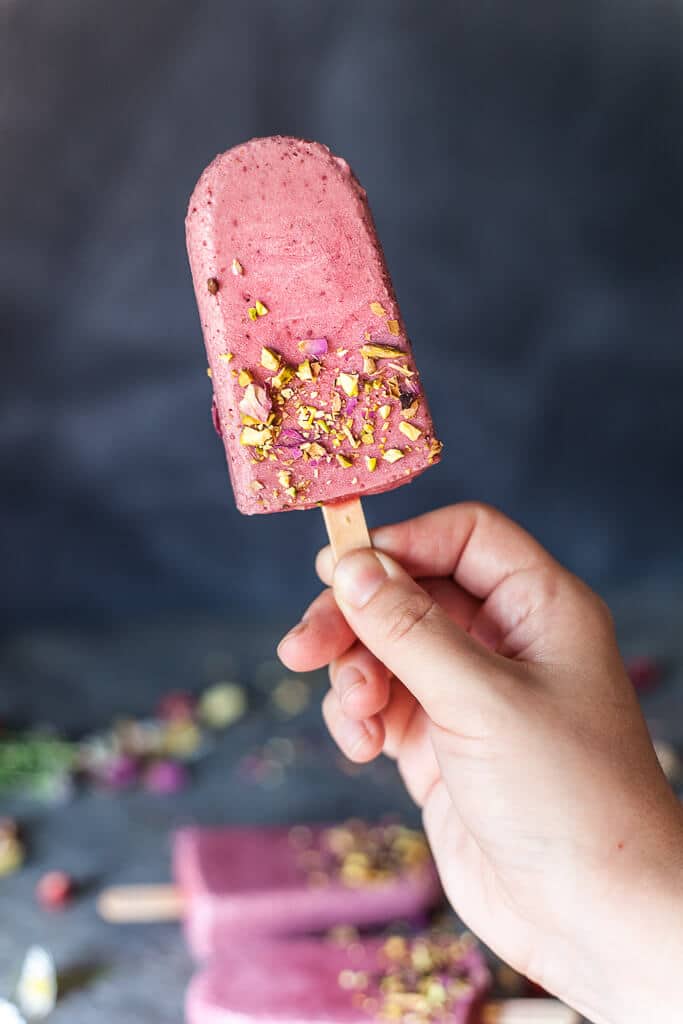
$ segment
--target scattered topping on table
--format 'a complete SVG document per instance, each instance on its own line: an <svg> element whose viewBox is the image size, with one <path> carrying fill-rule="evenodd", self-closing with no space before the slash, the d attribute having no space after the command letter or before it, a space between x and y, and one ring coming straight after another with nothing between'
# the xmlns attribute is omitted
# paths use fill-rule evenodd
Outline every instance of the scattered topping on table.
<svg viewBox="0 0 683 1024"><path fill-rule="evenodd" d="M19 834L19 829L15 820L11 818L1 818L0 823L0 878L11 874L18 870L23 865L25 857L25 850Z"/></svg>
<svg viewBox="0 0 683 1024"><path fill-rule="evenodd" d="M162 795L172 794L178 792L186 787L189 781L187 769L181 762L168 760L159 760L151 764L144 776L144 785L147 790Z"/></svg>
<svg viewBox="0 0 683 1024"><path fill-rule="evenodd" d="M53 959L47 950L39 946L33 946L28 951L22 967L17 988L17 1002L22 1013L30 1020L42 1020L53 1011L57 1000L57 975Z"/></svg>
<svg viewBox="0 0 683 1024"><path fill-rule="evenodd" d="M65 871L51 871L41 877L36 887L36 897L39 903L44 909L52 911L64 909L72 900L75 892L73 880Z"/></svg>
<svg viewBox="0 0 683 1024"><path fill-rule="evenodd" d="M164 696L158 704L157 713L158 718L165 721L184 720L192 718L195 710L196 700L193 694L183 691L172 691Z"/></svg>
<svg viewBox="0 0 683 1024"><path fill-rule="evenodd" d="M199 717L210 729L221 730L225 729L240 719L247 711L247 698L244 688L235 683L226 682L216 684L210 687L201 695L198 706Z"/></svg>
<svg viewBox="0 0 683 1024"><path fill-rule="evenodd" d="M0 1024L26 1024L25 1018L21 1014L15 1005L4 999L0 998Z"/></svg>
<svg viewBox="0 0 683 1024"><path fill-rule="evenodd" d="M288 718L300 714L308 705L311 698L310 687L305 681L297 677L286 677L277 684L272 692L271 699L274 706L279 713Z"/></svg>
<svg viewBox="0 0 683 1024"><path fill-rule="evenodd" d="M214 277L209 277L207 281L207 288L210 294L216 295L219 290L219 284L218 280Z"/></svg>
<svg viewBox="0 0 683 1024"><path fill-rule="evenodd" d="M649 656L637 656L628 660L626 664L626 670L636 690L641 691L653 688L661 681L663 673L661 664L655 659Z"/></svg>

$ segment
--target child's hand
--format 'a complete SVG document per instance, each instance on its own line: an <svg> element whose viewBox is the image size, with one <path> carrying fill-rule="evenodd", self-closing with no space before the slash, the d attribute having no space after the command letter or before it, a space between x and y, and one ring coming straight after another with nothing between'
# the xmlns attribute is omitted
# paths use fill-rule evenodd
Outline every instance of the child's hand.
<svg viewBox="0 0 683 1024"><path fill-rule="evenodd" d="M310 670L329 663L332 687L324 702L324 718L341 749L353 760L366 761L383 751L396 759L405 784L423 810L424 822L447 895L466 924L509 963L598 1022L628 1024L657 1018L659 1024L682 1019L683 993L683 813L658 766L642 715L619 656L609 612L601 600L522 530L496 511L477 505L459 505L374 532L375 552L361 551L345 556L334 570L329 548L317 558L320 577L334 588L323 593L280 646L281 659L294 671Z"/></svg>

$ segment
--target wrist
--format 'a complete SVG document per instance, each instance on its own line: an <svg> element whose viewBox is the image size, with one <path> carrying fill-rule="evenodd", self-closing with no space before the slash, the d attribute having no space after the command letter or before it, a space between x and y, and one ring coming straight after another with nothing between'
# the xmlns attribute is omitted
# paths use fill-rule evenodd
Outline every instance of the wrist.
<svg viewBox="0 0 683 1024"><path fill-rule="evenodd" d="M594 888L593 904L579 930L581 969L576 973L577 995L570 1001L595 1024L639 1024L656 1018L659 1024L674 1024L680 1020L683 996L683 813L678 803L665 815L659 817L650 834L643 827L643 835L620 849L608 869L609 879Z"/></svg>

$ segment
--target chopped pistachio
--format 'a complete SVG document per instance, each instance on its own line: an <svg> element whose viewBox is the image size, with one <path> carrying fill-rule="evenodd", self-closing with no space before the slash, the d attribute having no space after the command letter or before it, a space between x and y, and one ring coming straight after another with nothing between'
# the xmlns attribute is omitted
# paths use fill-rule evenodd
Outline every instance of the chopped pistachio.
<svg viewBox="0 0 683 1024"><path fill-rule="evenodd" d="M296 375L301 381L313 381L313 376L310 361L306 358L298 367Z"/></svg>
<svg viewBox="0 0 683 1024"><path fill-rule="evenodd" d="M289 487L291 484L291 472L284 470L280 470L277 474L278 479L281 485L285 488Z"/></svg>
<svg viewBox="0 0 683 1024"><path fill-rule="evenodd" d="M258 317L263 317L269 313L269 309L260 300L256 300L255 305L255 309Z"/></svg>
<svg viewBox="0 0 683 1024"><path fill-rule="evenodd" d="M416 373L407 367L393 362L388 364L390 367L400 373L405 377L410 378L414 376Z"/></svg>
<svg viewBox="0 0 683 1024"><path fill-rule="evenodd" d="M281 397L286 400L291 399L294 393L292 389L288 387L281 389Z"/></svg>
<svg viewBox="0 0 683 1024"><path fill-rule="evenodd" d="M361 346L361 356L377 359L402 358L406 356L405 352L392 346L383 345L372 343Z"/></svg>
<svg viewBox="0 0 683 1024"><path fill-rule="evenodd" d="M430 443L429 452L428 457L430 462L434 461L440 454L443 448L443 444L439 439L433 438Z"/></svg>
<svg viewBox="0 0 683 1024"><path fill-rule="evenodd" d="M341 400L341 396L337 392L333 392L331 399L331 409L334 414L340 413L342 404Z"/></svg>
<svg viewBox="0 0 683 1024"><path fill-rule="evenodd" d="M336 354L341 357L345 356L348 352L348 348L339 348L336 350Z"/></svg>
<svg viewBox="0 0 683 1024"><path fill-rule="evenodd" d="M261 482L257 480L253 480L249 486L252 491L257 492L263 490L263 486L264 486Z"/></svg>
<svg viewBox="0 0 683 1024"><path fill-rule="evenodd" d="M271 380L272 387L276 389L280 389L292 379L294 375L294 371L289 367L283 366L280 370Z"/></svg>
<svg viewBox="0 0 683 1024"><path fill-rule="evenodd" d="M417 414L419 407L419 400L415 399L408 407L402 409L401 414L402 418L408 420L412 419Z"/></svg>
<svg viewBox="0 0 683 1024"><path fill-rule="evenodd" d="M250 320L255 321L258 319L258 313L255 307L248 307L248 315Z"/></svg>
<svg viewBox="0 0 683 1024"><path fill-rule="evenodd" d="M316 442L312 442L301 446L309 457L310 458L322 458L327 454L324 448Z"/></svg>
<svg viewBox="0 0 683 1024"><path fill-rule="evenodd" d="M353 460L344 455L339 452L336 456L337 461L342 468L350 468L353 464Z"/></svg>
<svg viewBox="0 0 683 1024"><path fill-rule="evenodd" d="M292 486L286 487L286 494L294 500L297 496L297 492L296 487Z"/></svg>
<svg viewBox="0 0 683 1024"><path fill-rule="evenodd" d="M253 417L244 413L241 417L241 421L243 425L250 426L255 426L259 425L260 421Z"/></svg>
<svg viewBox="0 0 683 1024"><path fill-rule="evenodd" d="M374 431L371 425L367 424L363 427L360 437L361 441L364 445L372 445L374 442Z"/></svg>
<svg viewBox="0 0 683 1024"><path fill-rule="evenodd" d="M386 312L384 308L380 303L375 301L375 302L370 303L370 309L376 316L381 317L386 317Z"/></svg>
<svg viewBox="0 0 683 1024"><path fill-rule="evenodd" d="M358 374L352 374L341 372L338 376L336 382L349 397L353 397L358 396L359 392L358 383Z"/></svg>
<svg viewBox="0 0 683 1024"><path fill-rule="evenodd" d="M399 424L399 429L410 441L416 441L421 436L422 432L418 427L411 423L402 420Z"/></svg>
<svg viewBox="0 0 683 1024"><path fill-rule="evenodd" d="M360 445L360 441L355 438L352 433L348 425L345 424L342 429L346 437L349 441L353 448L358 448Z"/></svg>
<svg viewBox="0 0 683 1024"><path fill-rule="evenodd" d="M233 258L231 266L232 273L236 276L240 276L244 274L244 270L242 265L237 258Z"/></svg>
<svg viewBox="0 0 683 1024"><path fill-rule="evenodd" d="M387 325L390 333L393 335L397 335L400 333L399 328L399 324L397 320L393 319L388 321Z"/></svg>
<svg viewBox="0 0 683 1024"><path fill-rule="evenodd" d="M377 465L377 458L375 457L366 456L365 459L366 465L369 472L375 472Z"/></svg>
<svg viewBox="0 0 683 1024"><path fill-rule="evenodd" d="M271 430L266 427L257 428L249 426L245 426L242 431L240 437L240 443L245 446L261 448L272 438Z"/></svg>
<svg viewBox="0 0 683 1024"><path fill-rule="evenodd" d="M391 405L385 404L380 407L378 411L381 418L385 420L389 417L391 410Z"/></svg>
<svg viewBox="0 0 683 1024"><path fill-rule="evenodd" d="M229 363L234 357L233 353L229 351L223 352L225 353L220 353L219 357L221 361L225 363Z"/></svg>
<svg viewBox="0 0 683 1024"><path fill-rule="evenodd" d="M210 367L207 367L206 372L207 377L210 379L212 378L212 371Z"/></svg>
<svg viewBox="0 0 683 1024"><path fill-rule="evenodd" d="M241 387L246 387L253 382L253 377L251 373L247 369L242 369L238 375L238 382Z"/></svg>
<svg viewBox="0 0 683 1024"><path fill-rule="evenodd" d="M388 449L384 452L383 457L384 460L390 463L394 463L398 461L404 457L404 454L401 450L394 448Z"/></svg>
<svg viewBox="0 0 683 1024"><path fill-rule="evenodd" d="M374 374L377 368L375 360L372 358L367 356L363 356L363 372L369 375Z"/></svg>
<svg viewBox="0 0 683 1024"><path fill-rule="evenodd" d="M279 369L281 360L279 354L264 346L261 351L261 356L260 361L262 366L267 369L275 372Z"/></svg>

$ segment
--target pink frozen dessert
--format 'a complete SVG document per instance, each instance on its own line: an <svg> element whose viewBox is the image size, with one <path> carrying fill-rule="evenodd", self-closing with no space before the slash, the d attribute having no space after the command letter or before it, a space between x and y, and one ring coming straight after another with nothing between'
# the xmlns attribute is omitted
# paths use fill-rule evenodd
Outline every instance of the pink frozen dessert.
<svg viewBox="0 0 683 1024"><path fill-rule="evenodd" d="M267 513L344 501L403 485L439 459L441 451L363 188L344 161L318 143L285 137L255 139L216 157L200 178L190 200L186 222L187 246L212 381L214 424L223 441L238 509L245 514Z"/></svg>
<svg viewBox="0 0 683 1024"><path fill-rule="evenodd" d="M247 949L237 944L191 982L186 999L187 1024L365 1024L372 1021L392 1021L447 1022L451 1024L474 1024L490 978L484 960L470 935L424 935L407 939L396 934L386 939L354 939L343 945L323 940L294 940L264 944Z"/></svg>
<svg viewBox="0 0 683 1024"><path fill-rule="evenodd" d="M193 952L199 959L231 948L238 937L291 935L323 931L337 925L367 926L414 918L438 903L442 890L423 834L398 825L370 826L358 821L335 827L253 828L187 828L176 834L174 846L174 875L184 900L186 937Z"/></svg>

